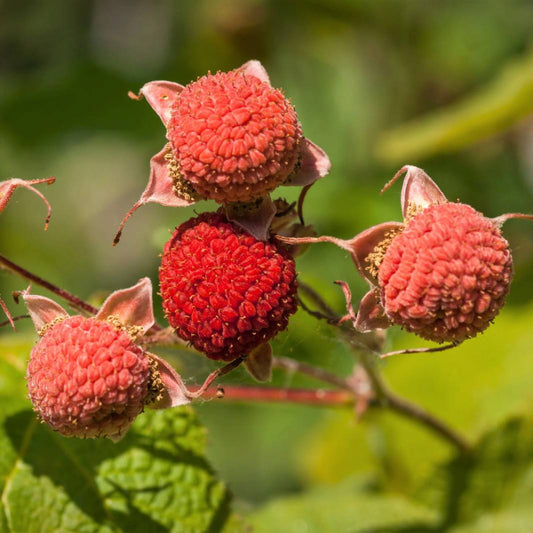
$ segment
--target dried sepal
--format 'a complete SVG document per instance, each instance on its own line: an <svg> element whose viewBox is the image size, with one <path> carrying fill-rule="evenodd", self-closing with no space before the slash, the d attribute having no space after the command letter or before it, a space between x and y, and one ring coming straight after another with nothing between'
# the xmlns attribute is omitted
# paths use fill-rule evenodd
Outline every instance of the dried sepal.
<svg viewBox="0 0 533 533"><path fill-rule="evenodd" d="M157 365L156 370L163 386L161 397L156 401L149 405L150 408L159 409L163 409L185 405L190 403L188 392L180 376L172 366L167 361L152 353L146 353Z"/></svg>
<svg viewBox="0 0 533 533"><path fill-rule="evenodd" d="M258 240L267 240L269 236L269 229L276 212L276 208L269 195L267 195L258 202L251 202L246 204L240 203L234 203L226 204L224 208L226 216L229 220L249 233Z"/></svg>
<svg viewBox="0 0 533 533"><path fill-rule="evenodd" d="M155 321L153 312L152 285L150 278L145 277L132 287L115 291L106 299L96 316L98 320L105 320L110 317L117 317L123 326L133 326L142 328L144 334L154 325Z"/></svg>
<svg viewBox="0 0 533 533"><path fill-rule="evenodd" d="M9 322L13 329L16 329L14 321L4 301L0 298L0 307L4 312Z"/></svg>
<svg viewBox="0 0 533 533"><path fill-rule="evenodd" d="M32 186L43 183L50 184L55 182L55 177L49 177L49 178L30 180L23 180L14 178L6 181L0 182L0 213L6 207L13 194L17 187L22 187L32 191L42 199L48 209L48 213L45 222L44 230L47 230L51 215L51 206L43 194Z"/></svg>
<svg viewBox="0 0 533 533"><path fill-rule="evenodd" d="M359 272L363 278L373 286L378 286L377 273L377 266L379 266L380 257L380 253L384 254L386 247L390 242L392 238L402 230L403 224L396 222L386 222L367 229L350 240L346 242L351 253L354 262Z"/></svg>
<svg viewBox="0 0 533 533"><path fill-rule="evenodd" d="M270 381L272 376L273 353L271 345L267 342L258 346L249 353L244 362L246 369L254 379L261 382Z"/></svg>
<svg viewBox="0 0 533 533"><path fill-rule="evenodd" d="M515 213L507 213L494 218L490 219L498 228L501 228L505 222L511 219L524 219L533 220L533 215L529 214Z"/></svg>
<svg viewBox="0 0 533 533"><path fill-rule="evenodd" d="M340 280L336 280L334 283L340 286L345 298L346 302L346 308L348 314L341 318L339 325L347 320L351 320L355 328L356 319L356 315L352 305L352 298L351 291L348 285L345 281Z"/></svg>
<svg viewBox="0 0 533 533"><path fill-rule="evenodd" d="M376 290L372 289L367 292L360 302L358 311L354 325L357 330L364 333L372 331L376 329L385 329L391 326L391 323L387 317L381 304Z"/></svg>
<svg viewBox="0 0 533 533"><path fill-rule="evenodd" d="M41 332L44 327L54 321L70 315L58 304L54 301L44 296L29 294L29 288L22 292L21 295L27 307L30 316L37 332Z"/></svg>
<svg viewBox="0 0 533 533"><path fill-rule="evenodd" d="M175 207L183 207L191 205L196 202L192 199L188 199L178 196L175 191L175 185L169 170L169 163L168 154L171 152L168 143L162 150L151 158L150 165L150 178L147 186L140 198L128 212L122 221L116 234L113 243L114 246L120 241L121 235L125 224L132 214L140 207L148 203L153 202L158 203L164 206Z"/></svg>
<svg viewBox="0 0 533 533"><path fill-rule="evenodd" d="M176 101L184 87L178 83L161 80L146 83L137 94L128 91L128 95L131 99L140 100L144 97L152 108L158 115L166 127L170 120L172 112L172 106Z"/></svg>
<svg viewBox="0 0 533 533"><path fill-rule="evenodd" d="M404 165L396 174L382 189L382 193L388 190L405 172L401 195L401 202L403 218L407 219L412 212L417 212L422 210L430 205L445 204L448 200L434 181L429 177L425 171L417 167L410 165Z"/></svg>
<svg viewBox="0 0 533 533"><path fill-rule="evenodd" d="M376 289L372 289L365 294L360 303L356 314L353 308L351 292L347 283L343 281L335 281L335 283L341 287L346 301L347 315L341 319L341 323L347 320L351 320L355 329L363 333L369 332L378 329L387 329L391 324L389 320L386 316L379 300Z"/></svg>
<svg viewBox="0 0 533 533"><path fill-rule="evenodd" d="M254 76L269 85L271 85L268 73L261 63L257 60L250 60L237 69L237 70L241 72L246 75Z"/></svg>
<svg viewBox="0 0 533 533"><path fill-rule="evenodd" d="M329 174L331 167L331 162L325 151L308 139L304 138L302 143L300 164L284 185L289 186L300 186L304 187L310 185L320 178Z"/></svg>

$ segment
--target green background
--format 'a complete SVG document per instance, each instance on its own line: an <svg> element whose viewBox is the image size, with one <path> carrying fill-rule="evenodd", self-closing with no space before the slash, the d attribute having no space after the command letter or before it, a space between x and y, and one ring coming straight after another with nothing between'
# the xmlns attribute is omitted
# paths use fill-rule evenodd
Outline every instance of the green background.
<svg viewBox="0 0 533 533"><path fill-rule="evenodd" d="M0 218L0 253L62 287L97 304L109 291L131 285L146 274L157 284L158 256L170 230L194 214L191 208L178 210L149 204L129 221L119 247L110 246L119 221L145 188L149 158L165 144L163 126L146 102L133 102L126 96L149 80L166 79L186 84L209 71L230 70L255 57L264 64L275 87L281 87L294 104L306 135L329 153L333 166L330 175L317 183L307 196L305 214L318 233L347 238L378 222L400 219L399 185L380 197L379 188L405 163L424 167L451 200L459 199L491 217L506 212L533 212L533 2L525 0L421 1L330 0L62 1L0 1L0 179L57 176L56 184L44 190L54 209L49 230L43 234L44 206L28 192L18 191ZM325 483L340 491L360 487L362 478L385 497L412 496L437 465L453 456L451 448L420 427L388 413L371 413L359 423L349 410L272 405L232 405L214 401L197 406L198 419L207 426L207 454L212 465L233 493L237 510L246 516L266 504L264 520L277 511L273 499L315 491L290 512L307 517L314 500L342 502L340 495L320 493ZM528 221L511 221L504 227L515 261L515 277L507 305L488 332L451 352L424 356L403 356L382 365L392 388L427 407L473 439L513 416L527 415L533 404L533 275L533 228ZM330 329L299 311L275 344L275 354L303 359L341 374L349 373L354 358ZM347 279L357 300L366 290L346 253L326 244L313 247L297 262L301 278L319 290L342 313L344 300L332 280ZM200 382L216 365L194 354L160 351L171 358L188 383ZM4 359L25 357L17 342L33 341L30 324L20 321L16 335L4 328L0 336L0 354ZM12 302L9 292L26 288L26 282L0 271L0 292L15 316L24 310ZM424 345L393 327L386 342L391 349ZM275 372L274 383L280 386L313 386L317 383ZM310 531L318 519L280 531ZM243 371L226 378L229 383L250 383ZM341 521L318 530L352 531ZM289 187L278 191L292 201L298 193ZM483 527L493 528L489 505ZM0 393L8 394L5 381L0 374ZM197 211L212 209L214 204L195 205ZM163 320L157 296L155 313ZM512 453L507 464L517 466ZM510 531L522 531L513 521Z"/></svg>

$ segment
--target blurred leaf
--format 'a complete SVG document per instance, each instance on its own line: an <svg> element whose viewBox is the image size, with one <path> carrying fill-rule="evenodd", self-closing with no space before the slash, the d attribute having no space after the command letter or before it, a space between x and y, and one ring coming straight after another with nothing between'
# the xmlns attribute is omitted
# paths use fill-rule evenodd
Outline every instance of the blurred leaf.
<svg viewBox="0 0 533 533"><path fill-rule="evenodd" d="M487 513L473 523L452 528L449 533L530 533L533 520L533 511L530 504L519 508L515 508L497 513Z"/></svg>
<svg viewBox="0 0 533 533"><path fill-rule="evenodd" d="M117 444L107 440L83 440L64 437L39 424L24 395L24 357L27 352L27 343L9 344L3 342L0 360L0 375L7 380L0 390L0 487L2 505L0 509L0 530L24 533L115 531L142 532L198 532L222 530L230 516L230 495L224 484L216 479L212 469L205 459L205 431L190 408L146 412L139 417L126 437ZM242 530L238 521L232 518L225 532Z"/></svg>
<svg viewBox="0 0 533 533"><path fill-rule="evenodd" d="M487 512L514 506L522 509L530 502L533 495L533 420L514 418L484 436L470 456L456 458L437 470L435 474L429 477L418 492L419 499L434 508L442 509L445 524L461 523L483 518Z"/></svg>
<svg viewBox="0 0 533 533"><path fill-rule="evenodd" d="M326 486L314 489L302 495L277 499L262 508L250 517L255 533L352 533L391 532L393 528L406 528L401 531L414 531L420 528L432 528L436 521L436 515L428 509L410 502L400 497L372 493L362 482L353 480L336 486Z"/></svg>
<svg viewBox="0 0 533 533"><path fill-rule="evenodd" d="M533 342L533 304L519 309L505 308L486 332L454 349L440 354L406 355L388 359L383 364L385 375L393 390L423 406L472 439L505 420L510 414L528 414L533 408L531 349ZM331 412L320 426L315 427L302 438L300 446L300 466L305 477L313 483L336 482L352 474L374 472L386 487L405 491L415 487L441 462L447 460L454 451L450 445L422 426L389 412L370 412L357 424L350 413ZM391 332L392 348L397 349L425 346L427 342L393 328Z"/></svg>
<svg viewBox="0 0 533 533"><path fill-rule="evenodd" d="M413 161L443 152L448 152L461 149L483 139L504 131L533 112L533 51L518 60L515 60L506 66L498 77L477 92L454 104L399 126L384 134L376 147L377 156L385 162L394 163Z"/></svg>

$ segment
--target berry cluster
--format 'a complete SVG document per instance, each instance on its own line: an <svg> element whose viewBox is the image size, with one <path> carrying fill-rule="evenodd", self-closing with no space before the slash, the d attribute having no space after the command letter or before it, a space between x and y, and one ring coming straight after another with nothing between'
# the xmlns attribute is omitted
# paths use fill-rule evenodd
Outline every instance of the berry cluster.
<svg viewBox="0 0 533 533"><path fill-rule="evenodd" d="M171 81L148 82L134 99L145 97L164 123L168 143L151 159L150 180L142 196L126 216L119 231L133 211L148 201L176 207L191 205L201 199L213 199L221 205L217 212L204 213L178 226L164 248L159 273L163 310L175 334L211 359L238 364L244 360L249 372L259 380L270 379L273 353L268 341L288 326L289 318L297 309L297 277L293 256L304 248L286 248L280 241L294 245L330 241L350 252L357 269L371 287L354 313L348 287L343 281L349 315L360 332L397 325L424 338L438 342L459 343L485 330L504 304L512 278L512 257L499 227L509 218L533 218L529 215L507 214L490 220L466 204L450 203L432 179L421 169L410 166L402 168L385 189L406 172L402 192L403 222L387 222L371 227L347 241L332 237L309 237L315 232L303 223L301 208L308 186L330 171L328 155L305 137L292 104L271 83L260 62L252 61L233 71L204 76L184 87ZM27 373L28 392L39 417L64 436L120 438L145 406L162 407L186 404L195 395L185 388L178 374L162 359L145 351L150 335L163 330L153 321L151 281L146 277L133 287L112 293L94 317L70 316L53 300L23 292L28 309L41 338L32 351ZM304 186L296 209L282 199L272 201L269 194L280 185ZM28 181L16 180L0 183L0 211L5 207L15 187L24 186L40 194L31 185L54 179Z"/></svg>

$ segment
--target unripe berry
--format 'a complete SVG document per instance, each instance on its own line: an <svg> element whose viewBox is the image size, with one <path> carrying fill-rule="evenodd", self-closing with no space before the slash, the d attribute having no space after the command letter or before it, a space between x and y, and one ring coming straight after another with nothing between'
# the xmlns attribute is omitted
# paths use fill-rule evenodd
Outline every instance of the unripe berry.
<svg viewBox="0 0 533 533"><path fill-rule="evenodd" d="M476 335L488 327L503 305L512 277L512 260L507 241L502 237L500 229L491 221L468 205L457 203L446 203L430 206L407 221L404 229L394 237L379 260L378 277L380 301L388 318L394 323L424 338L439 342L451 341L459 342Z"/></svg>
<svg viewBox="0 0 533 533"><path fill-rule="evenodd" d="M186 222L176 229L171 239L166 243L159 272L162 299L166 316L177 334L212 359L230 361L249 352L254 348L267 341L286 328L289 317L297 308L295 263L286 250L270 241L259 241L227 220L223 215L215 213L205 213Z"/></svg>
<svg viewBox="0 0 533 533"><path fill-rule="evenodd" d="M139 347L134 344L127 332L108 321L78 316L72 316L45 326L44 334L32 351L27 373L27 384L30 398L41 419L64 436L119 438L142 410L147 399L150 380L150 361Z"/></svg>

